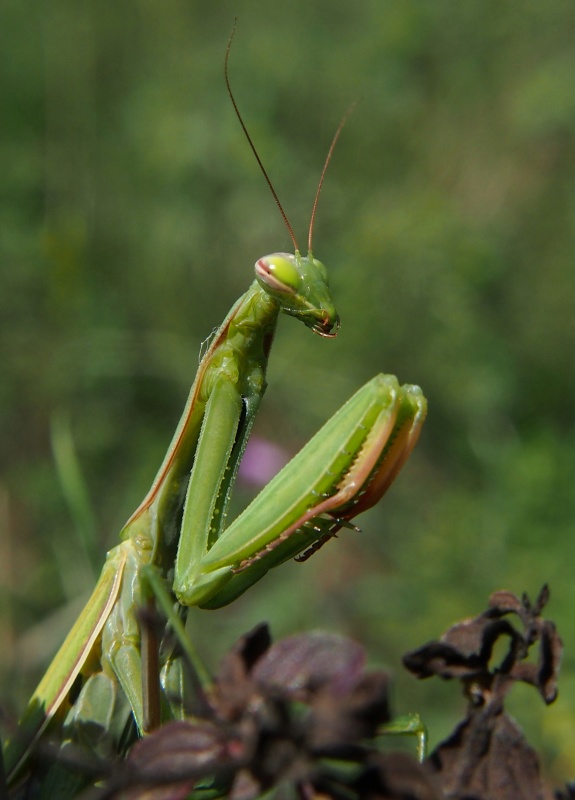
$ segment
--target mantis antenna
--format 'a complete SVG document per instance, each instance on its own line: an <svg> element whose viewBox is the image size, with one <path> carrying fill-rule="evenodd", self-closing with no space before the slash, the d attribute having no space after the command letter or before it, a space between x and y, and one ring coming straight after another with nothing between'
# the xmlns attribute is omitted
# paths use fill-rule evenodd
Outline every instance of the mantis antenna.
<svg viewBox="0 0 575 800"><path fill-rule="evenodd" d="M249 144L279 209L293 243L296 251L300 250L299 249L292 227L263 164L253 142L241 115L231 88L228 75L228 68L229 54L237 23L237 18L235 18L234 23L227 46L224 64L224 72L227 89L236 114Z"/></svg>
<svg viewBox="0 0 575 800"><path fill-rule="evenodd" d="M300 251L292 227L254 144L241 115L230 85L228 73L228 66L229 56L237 22L236 17L227 45L224 64L224 73L227 90L236 114L248 142L275 201L278 207L296 251ZM331 143L320 177L311 213L308 237L308 252L312 252L312 241L316 212L320 194L324 181L328 166L330 162L338 139L349 117L356 106L356 101L346 111L339 124Z"/></svg>
<svg viewBox="0 0 575 800"><path fill-rule="evenodd" d="M312 252L312 242L313 230L318 202L321 191L328 166L330 162L338 139L349 117L355 108L357 101L354 101L349 107L344 114L340 122L332 140L320 177L314 201L310 218L310 222L308 236L308 252Z"/></svg>

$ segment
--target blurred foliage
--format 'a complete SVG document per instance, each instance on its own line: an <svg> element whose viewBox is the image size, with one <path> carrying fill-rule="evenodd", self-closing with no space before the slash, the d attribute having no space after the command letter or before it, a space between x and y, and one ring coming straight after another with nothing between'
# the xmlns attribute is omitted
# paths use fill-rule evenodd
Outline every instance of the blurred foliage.
<svg viewBox="0 0 575 800"><path fill-rule="evenodd" d="M453 619L478 613L487 594L499 588L536 595L544 581L552 587L549 611L567 645L558 701L549 711L521 701L514 710L557 777L572 777L575 746L575 601L573 587L575 448L573 354L574 341L575 115L575 6L566 0L434 2L306 2L272 5L254 0L97 3L55 0L48 4L5 0L0 11L0 254L1 437L0 516L2 702L22 704L99 572L78 541L83 513L70 517L49 441L53 419L67 419L92 499L101 558L149 486L172 434L194 374L200 345L251 280L256 257L292 246L232 111L223 80L223 58L234 15L240 16L229 68L239 105L303 247L314 188L332 135L347 105L362 97L336 150L320 205L313 250L329 267L343 327L336 342L322 341L288 319L280 320L258 432L293 452L361 383L380 370L423 386L431 409L419 447L385 503L362 520L363 534L345 533L304 566L288 565L264 580L229 610L191 613L192 633L213 664L240 632L266 618L276 637L318 626L354 636L395 673L396 712L419 711L430 725L432 742L446 734L461 710L438 688L403 675L399 654L434 637Z"/></svg>

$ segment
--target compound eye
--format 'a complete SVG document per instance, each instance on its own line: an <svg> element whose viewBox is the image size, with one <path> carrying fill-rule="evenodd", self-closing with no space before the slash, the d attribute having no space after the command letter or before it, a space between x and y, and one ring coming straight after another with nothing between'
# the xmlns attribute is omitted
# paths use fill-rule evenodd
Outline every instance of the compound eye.
<svg viewBox="0 0 575 800"><path fill-rule="evenodd" d="M318 260L314 258L313 261L314 266L318 271L323 281L328 285L328 276L327 269L323 263Z"/></svg>
<svg viewBox="0 0 575 800"><path fill-rule="evenodd" d="M301 281L300 275L295 265L295 256L287 253L276 253L262 258L257 261L255 266L256 276L268 286L276 291L290 293L295 293L299 288Z"/></svg>

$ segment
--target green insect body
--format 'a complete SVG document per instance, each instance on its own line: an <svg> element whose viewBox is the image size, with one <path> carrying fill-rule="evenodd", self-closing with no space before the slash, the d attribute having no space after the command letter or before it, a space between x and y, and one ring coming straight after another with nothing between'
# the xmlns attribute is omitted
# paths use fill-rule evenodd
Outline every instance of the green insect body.
<svg viewBox="0 0 575 800"><path fill-rule="evenodd" d="M301 256L288 221L256 152L257 158L294 241L295 254L278 253L258 259L255 266L256 280L229 312L202 359L175 434L149 492L121 531L119 544L109 552L96 587L30 700L16 734L5 743L4 756L9 784L24 773L32 750L49 725L101 727L117 742L132 714L141 735L181 710L171 704L171 686L178 682L179 661L166 655L161 664L165 696L153 697L159 682L154 660L158 648L144 641L139 614L149 601L149 569L171 585L180 610L193 606L216 609L233 601L274 567L294 557L307 558L358 514L376 504L392 483L416 443L426 412L426 402L418 386L400 386L394 376L378 375L361 388L263 490L236 520L226 527L227 510L234 482L266 385L266 367L280 311L299 320L319 336L334 338L340 323L330 294L327 270L310 252L313 223L323 177L347 113L334 136L318 187L311 218L308 257ZM80 675L84 682L79 696L72 699L71 692ZM249 142L255 152L230 90L230 96Z"/></svg>

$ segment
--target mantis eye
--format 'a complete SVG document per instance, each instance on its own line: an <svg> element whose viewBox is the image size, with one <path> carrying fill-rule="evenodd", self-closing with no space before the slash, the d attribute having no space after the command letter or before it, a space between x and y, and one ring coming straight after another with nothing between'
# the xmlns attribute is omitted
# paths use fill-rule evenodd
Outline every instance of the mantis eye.
<svg viewBox="0 0 575 800"><path fill-rule="evenodd" d="M262 282L270 288L276 291L292 294L296 292L300 285L301 281L301 277L295 265L295 256L287 253L278 253L261 258L257 261L255 267L256 277Z"/></svg>
<svg viewBox="0 0 575 800"><path fill-rule="evenodd" d="M318 260L314 258L313 263L327 286L328 282L328 274L327 269L323 263Z"/></svg>

